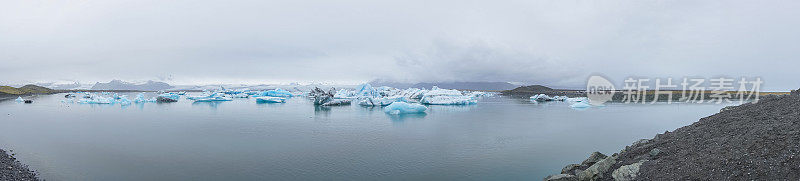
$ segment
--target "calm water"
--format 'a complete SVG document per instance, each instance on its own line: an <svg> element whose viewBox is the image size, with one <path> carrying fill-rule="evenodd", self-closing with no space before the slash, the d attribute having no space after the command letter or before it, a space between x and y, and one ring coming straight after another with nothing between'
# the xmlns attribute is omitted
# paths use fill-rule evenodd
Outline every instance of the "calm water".
<svg viewBox="0 0 800 181"><path fill-rule="evenodd" d="M119 105L62 104L63 94L33 97L35 104L23 104L12 101L0 101L0 148L12 149L20 159L48 180L423 180L536 180L557 172L566 164L580 162L594 150L610 154L641 138L651 138L657 133L675 129L717 112L726 105L702 104L638 105L612 104L606 107L574 110L564 103L534 104L525 100L500 97L484 98L475 106L431 106L426 115L392 116L383 113L379 108L371 109L358 106L316 108L306 98L291 98L284 104L256 104L254 99L236 99L230 102L212 103L196 103L183 99L176 103L133 105L124 108Z"/></svg>

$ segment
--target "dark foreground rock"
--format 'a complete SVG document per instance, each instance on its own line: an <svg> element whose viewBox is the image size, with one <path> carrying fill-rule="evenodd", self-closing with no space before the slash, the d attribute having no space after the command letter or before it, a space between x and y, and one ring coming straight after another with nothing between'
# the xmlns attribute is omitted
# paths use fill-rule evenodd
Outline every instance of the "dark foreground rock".
<svg viewBox="0 0 800 181"><path fill-rule="evenodd" d="M568 166L558 178L567 178L581 180L800 180L800 95L794 95L772 96L764 97L757 103L749 103L734 107L725 108L720 113L704 118L690 125L659 135L652 139L641 140L583 170L569 172L567 168L577 167L573 165Z"/></svg>
<svg viewBox="0 0 800 181"><path fill-rule="evenodd" d="M24 165L17 161L14 157L10 155L4 150L0 149L0 180L5 181L24 181L39 180L35 173L30 170Z"/></svg>

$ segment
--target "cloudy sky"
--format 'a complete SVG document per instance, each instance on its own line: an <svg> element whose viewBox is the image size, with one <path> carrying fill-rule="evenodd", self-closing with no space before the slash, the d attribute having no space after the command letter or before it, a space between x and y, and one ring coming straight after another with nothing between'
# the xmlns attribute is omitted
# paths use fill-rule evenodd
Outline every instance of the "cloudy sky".
<svg viewBox="0 0 800 181"><path fill-rule="evenodd" d="M457 81L505 81L581 87L589 74L603 74L620 83L626 76L669 77L760 76L765 82L764 86L773 89L799 88L800 47L800 2L794 1L590 1L551 0L547 1L391 0L266 0L250 1L160 0L102 1L80 0L45 1L35 0L0 0L0 81L7 83L62 81L96 82L117 79L134 81L160 80L175 84L240 83L276 83L318 81L355 83L378 79L406 82Z"/></svg>

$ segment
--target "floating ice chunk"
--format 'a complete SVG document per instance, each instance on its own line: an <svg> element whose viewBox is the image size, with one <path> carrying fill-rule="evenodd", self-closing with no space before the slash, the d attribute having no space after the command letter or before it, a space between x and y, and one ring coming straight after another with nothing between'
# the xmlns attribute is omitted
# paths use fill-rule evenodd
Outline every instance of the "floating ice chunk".
<svg viewBox="0 0 800 181"><path fill-rule="evenodd" d="M428 108L424 106L419 104L411 104L404 102L395 102L385 107L384 108L384 112L390 114L409 114L424 113L427 109Z"/></svg>
<svg viewBox="0 0 800 181"><path fill-rule="evenodd" d="M145 100L144 95L143 93L139 93L135 99L133 101L134 103L138 103L153 102L157 102L157 99L156 98L146 99Z"/></svg>
<svg viewBox="0 0 800 181"><path fill-rule="evenodd" d="M402 91L401 95L409 99L421 99L424 95L424 94L428 92L427 90L423 90L418 88L409 88L407 89Z"/></svg>
<svg viewBox="0 0 800 181"><path fill-rule="evenodd" d="M574 98L567 98L565 101L569 103L574 103L581 102L588 103L589 101L587 97L576 97Z"/></svg>
<svg viewBox="0 0 800 181"><path fill-rule="evenodd" d="M356 92L355 91L351 91L346 89L340 89L340 91L339 89L335 95L334 93L334 97L337 98L343 98L347 99L352 98L357 98Z"/></svg>
<svg viewBox="0 0 800 181"><path fill-rule="evenodd" d="M349 105L351 104L351 100L347 99L335 99L331 100L320 105L323 106L336 106Z"/></svg>
<svg viewBox="0 0 800 181"><path fill-rule="evenodd" d="M359 103L359 105L366 106L386 106L391 104L395 102L408 102L408 101L405 97L401 96L391 96L393 97L376 98L370 97L362 98Z"/></svg>
<svg viewBox="0 0 800 181"><path fill-rule="evenodd" d="M265 91L260 94L260 96L280 97L291 97L295 96L290 92L279 88L278 89Z"/></svg>
<svg viewBox="0 0 800 181"><path fill-rule="evenodd" d="M248 98L251 96L248 94L244 93L240 93L238 94L232 95L233 98Z"/></svg>
<svg viewBox="0 0 800 181"><path fill-rule="evenodd" d="M163 102L161 103L170 102L176 102L179 100L180 96L180 95L173 93L162 93L156 97L157 102Z"/></svg>
<svg viewBox="0 0 800 181"><path fill-rule="evenodd" d="M551 98L554 100L552 101L564 101L570 97L564 96L555 96Z"/></svg>
<svg viewBox="0 0 800 181"><path fill-rule="evenodd" d="M184 95L187 93L185 91L181 91L176 94L180 95Z"/></svg>
<svg viewBox="0 0 800 181"><path fill-rule="evenodd" d="M119 97L118 103L124 106L132 104L131 103L131 101L125 96L120 96L120 99Z"/></svg>
<svg viewBox="0 0 800 181"><path fill-rule="evenodd" d="M530 99L532 101L543 102L548 101L552 101L555 100L551 97L547 95L543 94L536 94L538 95L531 96Z"/></svg>
<svg viewBox="0 0 800 181"><path fill-rule="evenodd" d="M587 103L583 102L577 102L571 105L570 106L570 107L575 108L588 108L592 106Z"/></svg>
<svg viewBox="0 0 800 181"><path fill-rule="evenodd" d="M436 97L424 97L420 101L421 103L435 105L465 105L476 104L477 102L478 101L470 97L466 96L438 96Z"/></svg>
<svg viewBox="0 0 800 181"><path fill-rule="evenodd" d="M18 98L14 100L17 102L24 102L24 99L20 97L19 96Z"/></svg>
<svg viewBox="0 0 800 181"><path fill-rule="evenodd" d="M193 101L198 102L208 102L225 101L232 101L232 99L223 97L221 96L215 96L217 97L206 98L196 99Z"/></svg>
<svg viewBox="0 0 800 181"><path fill-rule="evenodd" d="M468 96L464 96L461 92L457 90L445 89L441 89L435 86L431 90L424 93L422 99L419 101L424 104L445 105L463 105L476 104L477 100L473 99L473 97Z"/></svg>
<svg viewBox="0 0 800 181"><path fill-rule="evenodd" d="M379 95L378 91L369 84L367 83L359 85L356 89L356 93L357 92L356 96L361 97L375 97L379 96Z"/></svg>
<svg viewBox="0 0 800 181"><path fill-rule="evenodd" d="M485 92L479 91L473 91L475 92L471 92L470 91L469 96L474 98L485 97L489 96L489 94Z"/></svg>
<svg viewBox="0 0 800 181"><path fill-rule="evenodd" d="M96 95L92 95L91 98L84 98L78 101L79 103L86 104L110 104L114 103L114 99L112 98L107 98L102 96Z"/></svg>
<svg viewBox="0 0 800 181"><path fill-rule="evenodd" d="M285 103L285 100L287 99L280 97L274 97L264 96L262 97L257 97L256 100L257 103Z"/></svg>

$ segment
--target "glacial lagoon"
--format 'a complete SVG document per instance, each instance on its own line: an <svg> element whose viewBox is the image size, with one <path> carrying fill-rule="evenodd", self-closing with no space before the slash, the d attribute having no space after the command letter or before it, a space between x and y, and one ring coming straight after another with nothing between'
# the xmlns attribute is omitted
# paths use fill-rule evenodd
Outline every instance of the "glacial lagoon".
<svg viewBox="0 0 800 181"><path fill-rule="evenodd" d="M462 106L428 106L427 114L388 115L379 107L368 108L357 105L330 107L313 106L312 100L304 97L288 98L285 103L257 104L254 98L242 98L224 102L193 102L182 98L178 102L133 104L128 106L64 103L64 94L29 96L35 103L26 104L8 100L0 102L0 146L13 151L19 159L35 170L46 180L385 180L483 180L538 180L550 174L559 172L565 164L582 162L593 150L608 154L616 152L638 139L651 138L656 134L690 124L731 104L609 104L577 111L564 102L534 103L526 99L517 99L500 96L480 98L478 104ZM134 98L137 93L122 93Z"/></svg>

